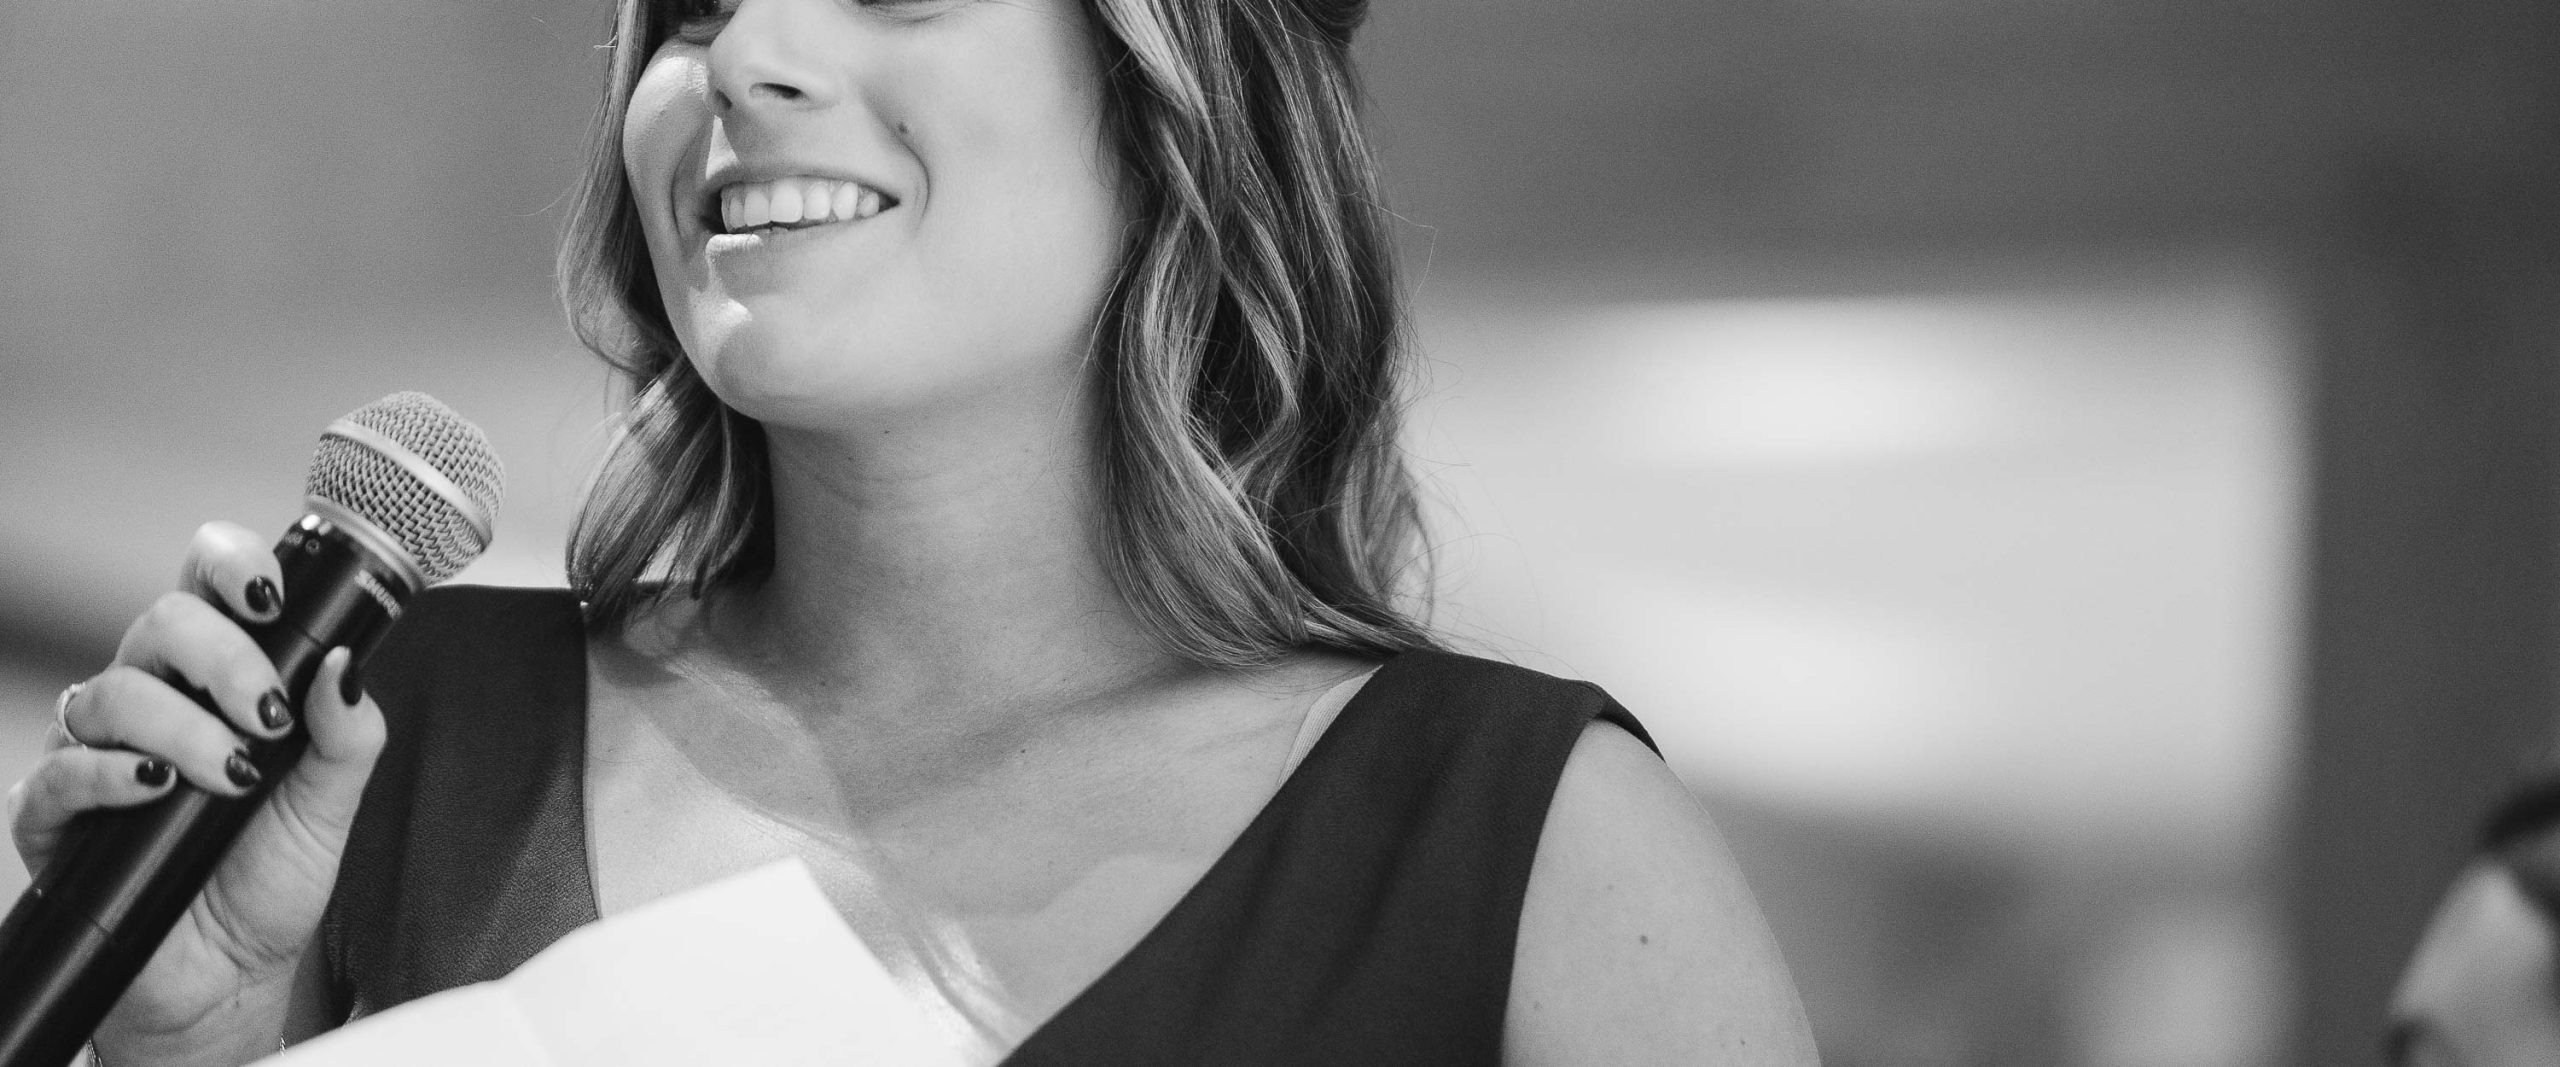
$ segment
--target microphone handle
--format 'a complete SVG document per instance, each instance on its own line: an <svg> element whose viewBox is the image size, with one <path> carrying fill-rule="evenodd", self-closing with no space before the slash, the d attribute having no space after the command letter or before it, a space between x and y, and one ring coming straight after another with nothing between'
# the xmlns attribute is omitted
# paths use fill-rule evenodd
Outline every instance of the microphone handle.
<svg viewBox="0 0 2560 1067"><path fill-rule="evenodd" d="M241 738L262 780L242 797L217 796L182 781L168 795L135 808L95 810L76 816L55 853L0 924L0 1067L62 1067L74 1058L210 879L241 830L309 746L300 715L291 731L279 739ZM306 515L277 544L286 608L274 622L242 624L276 668L290 700L306 691L328 650L345 645L360 662L389 629L412 590L401 573L362 546L367 539L319 515ZM213 712L212 698L196 691L196 700Z"/></svg>

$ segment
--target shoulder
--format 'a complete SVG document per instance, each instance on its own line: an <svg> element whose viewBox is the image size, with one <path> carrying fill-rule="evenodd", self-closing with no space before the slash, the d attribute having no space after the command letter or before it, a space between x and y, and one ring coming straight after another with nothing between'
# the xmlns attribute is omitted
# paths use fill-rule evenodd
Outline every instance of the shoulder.
<svg viewBox="0 0 2560 1067"><path fill-rule="evenodd" d="M1519 930L1504 1044L1508 1063L1687 1062L1788 1065L1817 1063L1807 1023L1776 945L1718 830L1682 784L1644 742L1608 720L1585 724L1557 781L1533 864Z"/></svg>
<svg viewBox="0 0 2560 1067"><path fill-rule="evenodd" d="M1584 725L1596 718L1615 723L1647 748L1654 744L1639 723L1601 688L1588 682L1556 677L1526 667L1447 650L1433 649L1404 653L1387 665L1396 673L1397 689L1413 703L1435 707L1455 722L1473 726L1495 721L1561 731L1555 739L1560 753Z"/></svg>

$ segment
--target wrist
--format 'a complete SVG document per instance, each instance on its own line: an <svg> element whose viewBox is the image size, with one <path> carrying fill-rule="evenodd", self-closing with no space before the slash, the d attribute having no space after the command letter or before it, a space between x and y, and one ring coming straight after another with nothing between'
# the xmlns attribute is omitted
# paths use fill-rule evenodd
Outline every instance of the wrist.
<svg viewBox="0 0 2560 1067"><path fill-rule="evenodd" d="M283 1048L284 998L253 986L186 1026L169 1028L140 1027L127 1024L111 1015L92 1037L85 1067L239 1067L274 1054Z"/></svg>
<svg viewBox="0 0 2560 1067"><path fill-rule="evenodd" d="M109 1062L98 1050L97 1045L93 1042L83 1046L82 1057L78 1062L77 1067L110 1067ZM274 1050L277 1054L285 1051L288 1046L286 1039L278 1037Z"/></svg>

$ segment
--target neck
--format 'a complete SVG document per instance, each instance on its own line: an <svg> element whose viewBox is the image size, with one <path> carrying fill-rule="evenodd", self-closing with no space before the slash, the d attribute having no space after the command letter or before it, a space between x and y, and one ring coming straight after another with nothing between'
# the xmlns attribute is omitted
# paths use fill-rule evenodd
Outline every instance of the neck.
<svg viewBox="0 0 2560 1067"><path fill-rule="evenodd" d="M1064 418L940 432L912 425L850 437L768 426L775 508L775 560L771 576L706 614L714 647L766 680L787 702L818 713L847 707L960 709L1047 706L1180 669L1180 663L1159 649L1116 590L1101 561L1101 481L1084 419Z"/></svg>

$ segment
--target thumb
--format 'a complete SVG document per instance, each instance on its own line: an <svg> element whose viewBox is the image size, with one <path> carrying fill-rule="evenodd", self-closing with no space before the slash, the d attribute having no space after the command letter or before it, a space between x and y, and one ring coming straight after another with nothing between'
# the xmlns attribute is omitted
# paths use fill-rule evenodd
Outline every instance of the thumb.
<svg viewBox="0 0 2560 1067"><path fill-rule="evenodd" d="M299 769L315 787L333 792L347 788L359 793L386 740L386 727L379 708L363 690L359 671L350 649L341 646L326 653L305 694L303 704L311 743Z"/></svg>

